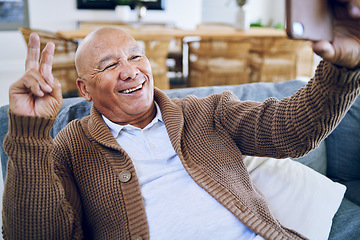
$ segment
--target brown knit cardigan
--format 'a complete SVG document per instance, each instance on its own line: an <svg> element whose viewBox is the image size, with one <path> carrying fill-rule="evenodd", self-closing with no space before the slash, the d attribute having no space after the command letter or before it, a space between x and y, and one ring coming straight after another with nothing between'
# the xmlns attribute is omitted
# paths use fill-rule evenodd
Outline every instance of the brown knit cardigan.
<svg viewBox="0 0 360 240"><path fill-rule="evenodd" d="M360 71L348 72L326 63L321 63L313 80L291 97L281 100L269 99L262 103L248 101L240 102L230 91L200 99L192 95L182 99L170 100L161 90L155 89L155 99L160 107L171 142L186 170L193 179L197 183L254 232L268 239L300 239L304 238L295 232L285 228L273 217L263 196L252 183L242 160L242 155L270 156L278 158L289 157L299 157L314 148L327 136L340 120L359 92ZM149 231L142 197L136 172L130 158L118 144L97 110L93 107L89 116L73 121L53 139L49 135L55 119L49 119L17 116L9 111L10 127L3 145L9 157L3 203L3 230L5 239L149 239ZM128 182L118 177L125 171L131 172L131 177Z"/></svg>

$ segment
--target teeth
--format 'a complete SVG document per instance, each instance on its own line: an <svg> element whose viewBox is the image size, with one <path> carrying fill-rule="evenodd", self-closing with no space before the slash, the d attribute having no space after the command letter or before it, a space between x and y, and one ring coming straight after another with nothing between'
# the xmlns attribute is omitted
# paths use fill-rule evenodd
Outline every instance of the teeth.
<svg viewBox="0 0 360 240"><path fill-rule="evenodd" d="M131 93L142 88L142 84L138 85L137 87L128 89L121 91L121 93L125 93L126 94Z"/></svg>

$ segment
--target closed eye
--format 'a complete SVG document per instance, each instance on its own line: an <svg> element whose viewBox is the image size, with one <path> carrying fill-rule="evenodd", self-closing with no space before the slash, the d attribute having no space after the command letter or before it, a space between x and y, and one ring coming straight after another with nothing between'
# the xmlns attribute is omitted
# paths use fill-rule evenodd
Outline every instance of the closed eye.
<svg viewBox="0 0 360 240"><path fill-rule="evenodd" d="M132 57L131 56L131 60L136 60L142 57L140 55L136 55Z"/></svg>
<svg viewBox="0 0 360 240"><path fill-rule="evenodd" d="M103 70L104 71L117 65L117 62L110 64L106 66Z"/></svg>

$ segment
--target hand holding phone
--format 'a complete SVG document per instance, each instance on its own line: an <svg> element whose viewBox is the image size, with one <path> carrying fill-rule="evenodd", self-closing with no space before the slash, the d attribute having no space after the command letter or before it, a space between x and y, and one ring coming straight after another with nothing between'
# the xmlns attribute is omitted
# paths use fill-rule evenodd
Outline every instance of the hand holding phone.
<svg viewBox="0 0 360 240"><path fill-rule="evenodd" d="M331 41L333 40L333 14L330 6L327 0L286 0L286 31L289 38L296 39L318 41L322 40Z"/></svg>

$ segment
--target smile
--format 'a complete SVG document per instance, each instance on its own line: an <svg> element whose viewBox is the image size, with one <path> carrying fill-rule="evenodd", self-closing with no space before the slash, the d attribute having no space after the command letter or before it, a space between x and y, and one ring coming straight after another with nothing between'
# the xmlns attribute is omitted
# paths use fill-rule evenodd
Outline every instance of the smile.
<svg viewBox="0 0 360 240"><path fill-rule="evenodd" d="M144 82L139 85L133 88L127 89L120 91L119 91L120 93L129 94L141 89L142 89Z"/></svg>

